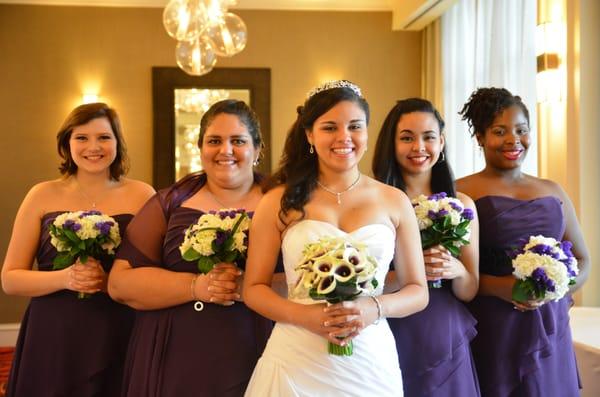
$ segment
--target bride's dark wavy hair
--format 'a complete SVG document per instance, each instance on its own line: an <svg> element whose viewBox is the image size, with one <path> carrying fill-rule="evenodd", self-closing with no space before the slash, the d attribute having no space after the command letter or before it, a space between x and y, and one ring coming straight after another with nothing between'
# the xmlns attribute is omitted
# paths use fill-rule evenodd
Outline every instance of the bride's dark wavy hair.
<svg viewBox="0 0 600 397"><path fill-rule="evenodd" d="M315 121L321 116L342 101L349 101L355 103L365 112L367 125L370 117L369 106L365 99L348 87L338 87L319 92L308 98L303 105L297 108L297 118L288 132L278 169L272 176L267 184L266 190L284 184L285 188L281 201L281 207L278 218L284 223L289 210L296 210L305 215L304 207L309 200L312 193L317 185L319 167L317 152L310 153L310 145L307 139L306 132L312 130Z"/></svg>
<svg viewBox="0 0 600 397"><path fill-rule="evenodd" d="M403 115L415 112L423 112L432 114L438 123L440 134L444 131L445 122L437 110L430 101L420 98L408 98L397 102L388 114L381 128L375 148L372 166L373 174L377 180L402 190L406 192L406 183L403 178L400 167L396 159L396 133L398 123ZM453 172L447 160L446 151L447 142L442 152L443 156L434 165L431 170L431 193L445 192L452 197L456 197L456 191Z"/></svg>

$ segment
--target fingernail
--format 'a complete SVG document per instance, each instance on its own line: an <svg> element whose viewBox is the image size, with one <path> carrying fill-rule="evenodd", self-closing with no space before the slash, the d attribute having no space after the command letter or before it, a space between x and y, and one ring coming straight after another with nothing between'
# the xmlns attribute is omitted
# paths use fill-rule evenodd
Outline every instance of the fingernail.
<svg viewBox="0 0 600 397"><path fill-rule="evenodd" d="M330 322L328 321L326 321L322 324L327 327L328 326L330 325Z"/></svg>
<svg viewBox="0 0 600 397"><path fill-rule="evenodd" d="M239 294L237 294L235 295L236 299L240 299L241 297L241 295Z"/></svg>
<svg viewBox="0 0 600 397"><path fill-rule="evenodd" d="M214 291L214 289L215 288L211 287L206 288L209 290L207 291Z"/></svg>
<svg viewBox="0 0 600 397"><path fill-rule="evenodd" d="M210 302L214 302L215 300L216 299L211 297L210 300Z"/></svg>

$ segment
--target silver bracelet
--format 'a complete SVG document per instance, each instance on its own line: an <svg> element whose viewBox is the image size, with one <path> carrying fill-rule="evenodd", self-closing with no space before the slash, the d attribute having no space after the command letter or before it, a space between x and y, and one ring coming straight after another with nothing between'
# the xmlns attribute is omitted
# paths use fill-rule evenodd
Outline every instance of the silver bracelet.
<svg viewBox="0 0 600 397"><path fill-rule="evenodd" d="M376 296L370 296L370 298L372 298L376 305L378 314L377 319L373 322L376 326L383 317L383 312L381 303Z"/></svg>

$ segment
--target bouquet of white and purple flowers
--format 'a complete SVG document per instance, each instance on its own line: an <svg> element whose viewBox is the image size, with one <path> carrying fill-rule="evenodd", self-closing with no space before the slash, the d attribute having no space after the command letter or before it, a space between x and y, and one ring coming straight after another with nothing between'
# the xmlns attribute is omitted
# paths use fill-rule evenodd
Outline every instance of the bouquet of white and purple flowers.
<svg viewBox="0 0 600 397"><path fill-rule="evenodd" d="M303 298L310 298L314 300L324 300L331 304L354 299L360 295L373 295L378 284L375 277L378 266L376 260L369 255L365 245L342 237L323 237L316 242L307 244L303 251L303 258L295 269L299 276L296 284L290 294L292 297ZM341 346L329 343L328 350L330 354L339 355L352 355L353 349L352 341L345 346Z"/></svg>
<svg viewBox="0 0 600 397"><path fill-rule="evenodd" d="M246 211L242 209L221 209L217 211L210 211L200 216L196 223L189 226L185 233L185 238L179 248L182 258L187 261L197 261L198 271L204 274L210 272L216 264L221 262L234 263L239 267L243 267L248 243L248 233L250 225L250 219Z"/></svg>
<svg viewBox="0 0 600 397"><path fill-rule="evenodd" d="M423 250L436 245L442 245L455 257L460 256L460 247L469 244L470 232L469 226L474 217L473 210L464 207L460 200L452 197L448 197L444 191L430 196L421 195L412 200L420 231ZM442 285L440 280L428 281L429 288L440 288Z"/></svg>
<svg viewBox="0 0 600 397"><path fill-rule="evenodd" d="M513 268L513 274L517 279L513 287L512 294L513 301L524 302L531 300L547 301L560 299L569 291L569 286L575 284L575 279L579 271L576 259L571 251L572 243L568 241L561 242L538 234L529 238L522 247L511 253Z"/></svg>
<svg viewBox="0 0 600 397"><path fill-rule="evenodd" d="M88 256L100 260L114 258L115 248L120 244L121 240L118 223L113 218L98 211L77 211L75 212L66 212L58 216L49 227L49 233L51 237L51 243L59 252L53 260L53 269L57 270L66 268L79 259L81 263L86 263ZM78 297L83 299L89 295L79 292Z"/></svg>

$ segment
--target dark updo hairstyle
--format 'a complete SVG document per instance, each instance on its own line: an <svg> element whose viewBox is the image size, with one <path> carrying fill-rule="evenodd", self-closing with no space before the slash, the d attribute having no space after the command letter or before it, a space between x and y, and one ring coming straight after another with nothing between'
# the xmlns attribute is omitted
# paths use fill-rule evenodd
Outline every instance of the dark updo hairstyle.
<svg viewBox="0 0 600 397"><path fill-rule="evenodd" d="M361 95L358 87L349 82L343 80L332 84L340 83L344 85L322 90L317 87L317 92L309 96L304 103L304 105L297 108L297 118L288 132L278 170L273 174L266 189L279 185L284 184L285 188L281 201L281 208L279 217L285 225L286 216L290 210L298 210L304 218L304 207L317 185L318 173L318 158L317 153L310 153L310 146L305 132L312 130L315 121L329 110L342 101L349 101L355 103L365 112L367 125L370 117L369 105Z"/></svg>
<svg viewBox="0 0 600 397"><path fill-rule="evenodd" d="M85 124L97 118L107 118L117 142L116 157L110 166L110 175L113 180L119 180L121 176L127 173L129 166L129 161L119 119L116 111L104 103L90 103L81 105L73 109L61 126L57 135L57 146L58 152L63 161L59 167L61 174L69 176L75 174L78 168L71 155L70 148L70 139L74 128Z"/></svg>
<svg viewBox="0 0 600 397"><path fill-rule="evenodd" d="M432 114L438 122L440 135L444 129L445 123L441 116L430 101L420 98L408 98L397 102L388 114L381 128L375 147L372 168L375 179L400 189L406 192L406 184L403 178L400 166L396 158L396 136L398 123L403 115L415 112L423 112ZM442 154L431 170L431 189L432 193L446 192L449 196L456 197L456 192L453 173L446 159L446 148L444 147Z"/></svg>
<svg viewBox="0 0 600 397"><path fill-rule="evenodd" d="M530 122L528 109L519 96L515 96L511 92L504 88L488 87L490 88L480 88L473 92L467 102L459 113L462 117L462 119L467 121L471 136L479 135L483 135L487 129L491 126L495 118L506 109L512 106L518 106L522 111L529 125Z"/></svg>
<svg viewBox="0 0 600 397"><path fill-rule="evenodd" d="M207 129L215 118L219 115L224 113L237 116L241 123L243 123L247 129L252 139L254 147L258 149L264 146L260 128L260 122L255 112L243 101L234 99L227 99L214 103L203 115L200 122L200 129L198 143L198 147L202 148L203 139Z"/></svg>
<svg viewBox="0 0 600 397"><path fill-rule="evenodd" d="M229 114L237 116L240 121L245 125L251 137L255 149L263 148L264 146L260 129L260 122L255 112L243 101L232 99L228 99L214 103L203 115L200 122L200 129L198 141L198 147L202 147L203 139L207 129L216 117L221 114ZM206 184L207 176L204 170L187 175L168 188L168 192L165 197L167 202L165 205L167 212L178 206L188 198L197 192ZM254 182L259 184L263 182L264 178L261 174L254 172Z"/></svg>

